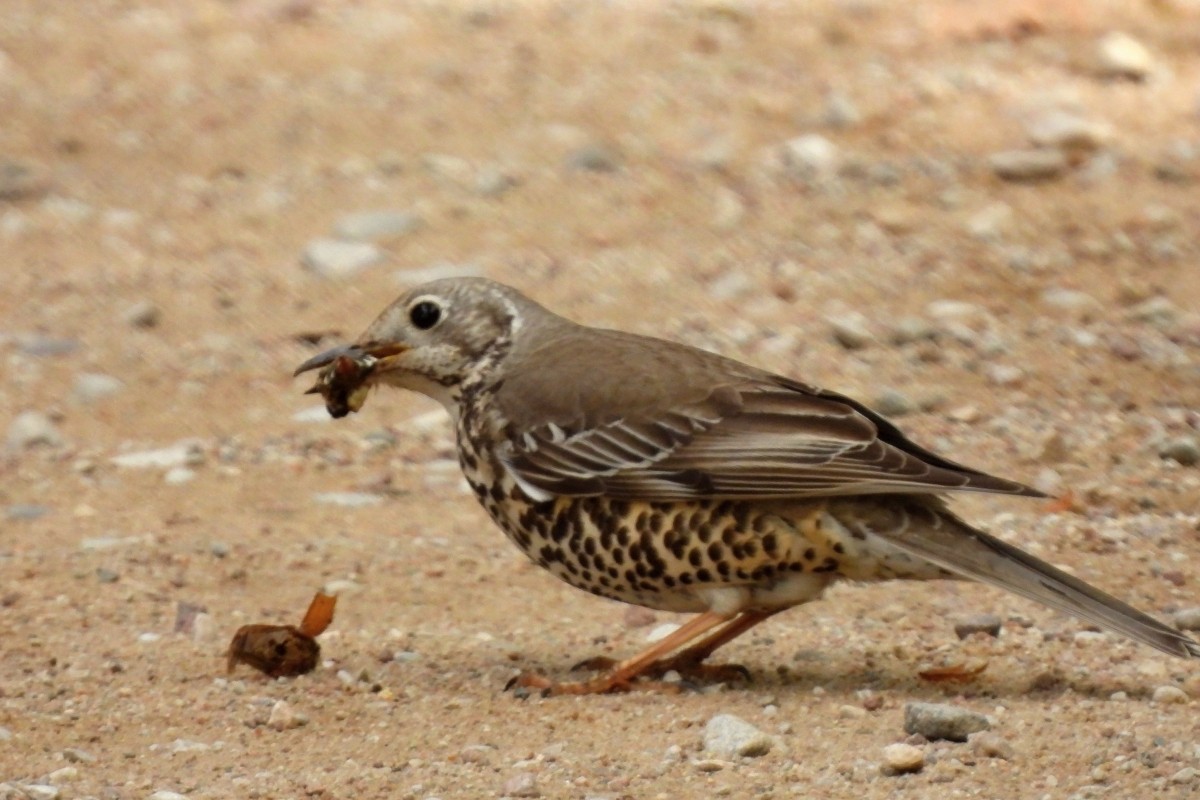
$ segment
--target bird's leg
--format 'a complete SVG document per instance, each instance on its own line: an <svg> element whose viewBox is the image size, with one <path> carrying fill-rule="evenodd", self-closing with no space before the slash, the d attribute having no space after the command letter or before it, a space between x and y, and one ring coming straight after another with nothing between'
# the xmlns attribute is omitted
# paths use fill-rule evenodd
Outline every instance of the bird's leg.
<svg viewBox="0 0 1200 800"><path fill-rule="evenodd" d="M653 673L660 675L673 670L686 677L708 681L727 681L733 679L749 680L749 670L739 664L728 664L706 665L702 663L715 651L777 613L778 609L772 611L744 611L723 627L711 633L700 641L673 655L659 660L650 667Z"/></svg>
<svg viewBox="0 0 1200 800"><path fill-rule="evenodd" d="M558 683L538 674L524 673L511 680L506 688L523 687L543 690L546 695L573 694L594 694L631 690L633 680L653 667L662 658L695 640L714 628L736 619L733 615L707 611L694 617L678 629L631 658L618 663L607 672L587 681L564 683ZM707 638L699 644L708 643Z"/></svg>

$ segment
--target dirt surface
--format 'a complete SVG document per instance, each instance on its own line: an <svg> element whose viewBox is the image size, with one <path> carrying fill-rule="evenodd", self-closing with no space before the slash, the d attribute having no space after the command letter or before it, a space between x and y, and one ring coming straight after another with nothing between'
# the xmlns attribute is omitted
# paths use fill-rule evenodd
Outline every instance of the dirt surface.
<svg viewBox="0 0 1200 800"><path fill-rule="evenodd" d="M154 4L4 0L0 9L0 433L0 796L50 798L854 797L1184 797L1200 790L1200 670L985 587L946 583L840 587L819 603L781 615L723 652L752 671L751 682L685 693L518 700L502 688L522 668L560 675L588 655L629 655L673 615L643 613L572 590L523 560L463 490L445 416L427 399L373 394L362 413L331 423L291 370L320 346L355 336L398 291L427 275L474 272L517 285L552 308L582 321L685 340L884 405L913 437L957 460L1068 496L1057 503L968 497L955 505L976 522L1163 618L1200 605L1200 470L1192 466L1200 405L1200 158L1200 8L1194 2L1094 3L839 2L504 5L322 0ZM273 682L244 667L227 677L223 649L243 623L295 624L322 586L340 595L316 672ZM391 233L352 252L372 263L341 279L301 265L311 240L334 236L345 214L398 210ZM935 701L990 715L993 738L932 743L904 732L905 704ZM767 755L743 758L704 750L704 729L716 714L734 714L775 738ZM884 774L884 747L912 743L925 763L914 775ZM985 612L1002 618L1001 635L956 638L955 622ZM1106 68L1098 48L1116 30L1146 49ZM928 682L922 669L985 663L969 682ZM1014 168L993 155L1029 148L1033 136L1050 143Z"/></svg>

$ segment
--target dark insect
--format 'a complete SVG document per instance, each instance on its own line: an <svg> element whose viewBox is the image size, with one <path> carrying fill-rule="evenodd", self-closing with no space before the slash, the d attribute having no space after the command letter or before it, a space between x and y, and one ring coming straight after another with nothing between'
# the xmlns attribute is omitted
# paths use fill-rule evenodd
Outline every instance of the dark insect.
<svg viewBox="0 0 1200 800"><path fill-rule="evenodd" d="M320 394L325 400L327 411L333 418L341 418L352 412L357 412L362 406L370 388L366 382L379 361L371 355L352 355L344 354L336 357L318 373L316 384L306 392Z"/></svg>
<svg viewBox="0 0 1200 800"><path fill-rule="evenodd" d="M336 597L317 592L299 626L256 624L243 626L236 631L227 652L227 671L233 673L238 663L244 663L272 677L290 677L310 672L317 666L321 648L315 640L328 626L332 620Z"/></svg>

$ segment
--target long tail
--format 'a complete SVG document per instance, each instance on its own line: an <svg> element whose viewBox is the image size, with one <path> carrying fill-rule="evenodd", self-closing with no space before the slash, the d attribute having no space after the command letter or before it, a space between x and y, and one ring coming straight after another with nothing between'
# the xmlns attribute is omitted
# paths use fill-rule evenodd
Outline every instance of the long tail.
<svg viewBox="0 0 1200 800"><path fill-rule="evenodd" d="M1152 617L1033 556L970 526L935 501L910 508L910 523L906 528L871 531L894 546L960 575L999 587L1179 657L1200 659L1200 643Z"/></svg>

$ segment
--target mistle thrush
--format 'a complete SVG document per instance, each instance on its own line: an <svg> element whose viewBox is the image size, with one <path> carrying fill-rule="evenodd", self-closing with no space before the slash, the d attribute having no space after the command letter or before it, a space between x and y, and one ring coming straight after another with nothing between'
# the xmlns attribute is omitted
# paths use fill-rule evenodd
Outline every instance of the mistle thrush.
<svg viewBox="0 0 1200 800"><path fill-rule="evenodd" d="M712 651L779 611L816 599L836 580L968 578L992 584L1177 656L1200 657L1200 644L1123 602L959 519L941 499L948 492L972 491L1038 497L1038 490L951 462L912 442L884 417L851 398L682 344L577 324L547 310L510 287L482 279L446 279L417 287L390 304L354 344L317 355L296 372L322 368L316 386L334 417L359 409L370 386L388 385L420 392L442 402L455 423L460 464L470 486L489 515L531 560L576 588L627 603L699 615L648 649L589 681L563 684L528 675L523 682L552 692L581 693L627 689L637 676L674 666L698 665Z"/></svg>

